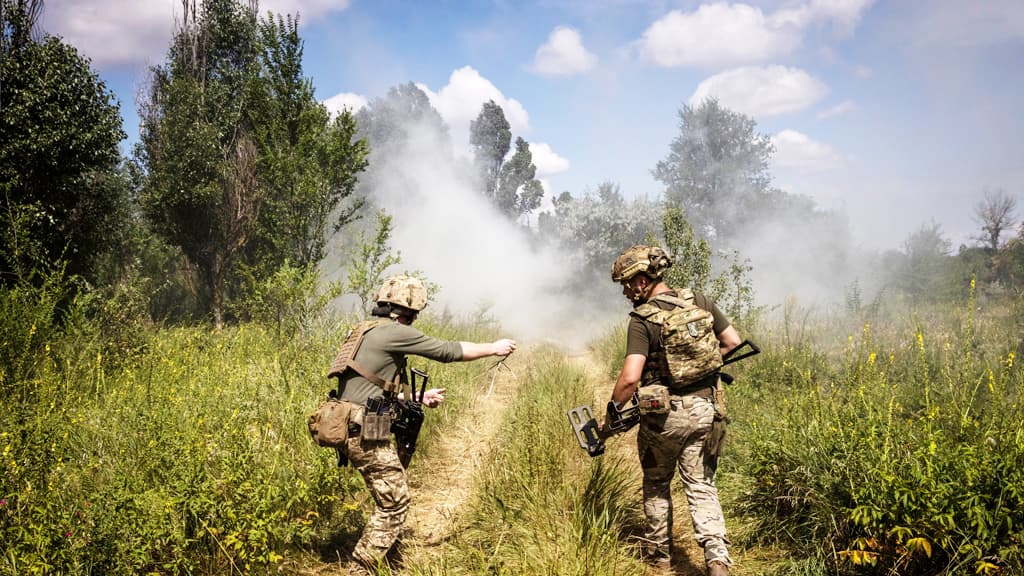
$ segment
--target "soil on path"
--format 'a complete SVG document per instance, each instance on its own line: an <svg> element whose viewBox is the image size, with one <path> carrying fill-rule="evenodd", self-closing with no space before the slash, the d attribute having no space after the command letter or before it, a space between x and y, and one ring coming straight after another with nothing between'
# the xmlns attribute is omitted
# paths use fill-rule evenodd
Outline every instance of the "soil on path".
<svg viewBox="0 0 1024 576"><path fill-rule="evenodd" d="M410 491L412 503L406 525L408 537L403 537L404 546L402 556L411 564L418 564L441 554L442 545L456 525L458 511L472 493L476 474L495 439L503 420L504 413L517 393L519 383L516 377L526 353L520 352L503 363L491 363L491 367L474 382L478 392L470 406L440 437L427 456L410 471Z"/></svg>

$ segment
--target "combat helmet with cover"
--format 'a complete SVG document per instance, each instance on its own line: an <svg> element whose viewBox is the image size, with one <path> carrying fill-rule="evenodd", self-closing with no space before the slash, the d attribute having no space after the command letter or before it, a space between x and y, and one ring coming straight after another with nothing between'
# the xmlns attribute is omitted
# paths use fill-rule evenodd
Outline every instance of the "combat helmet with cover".
<svg viewBox="0 0 1024 576"><path fill-rule="evenodd" d="M629 280L638 274L643 273L655 280L661 280L666 272L672 265L671 259L663 249L657 246L636 245L627 249L618 256L612 265L611 276L613 282L621 283Z"/></svg>
<svg viewBox="0 0 1024 576"><path fill-rule="evenodd" d="M418 278L405 274L400 274L389 277L385 280L378 292L376 300L378 304L386 303L403 307L418 312L424 309L427 304L427 293L423 284Z"/></svg>

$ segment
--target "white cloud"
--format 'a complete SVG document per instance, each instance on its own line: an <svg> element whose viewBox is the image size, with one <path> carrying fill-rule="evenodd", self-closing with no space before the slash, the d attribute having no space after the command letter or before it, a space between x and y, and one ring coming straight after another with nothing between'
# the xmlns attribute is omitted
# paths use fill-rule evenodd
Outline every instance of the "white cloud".
<svg viewBox="0 0 1024 576"><path fill-rule="evenodd" d="M519 101L505 97L497 87L471 67L466 66L452 72L449 78L448 84L435 93L422 83L416 85L427 94L432 105L441 115L450 129L453 142L457 150L468 152L469 128L470 124L479 114L484 103L492 100L501 107L514 135L521 135L530 130L528 113Z"/></svg>
<svg viewBox="0 0 1024 576"><path fill-rule="evenodd" d="M863 65L857 65L855 68L855 73L858 78L865 79L872 77L874 71L869 66Z"/></svg>
<svg viewBox="0 0 1024 576"><path fill-rule="evenodd" d="M720 66L766 60L790 53L800 45L800 32L784 22L780 25L771 21L758 8L743 4L704 4L691 13L674 10L652 24L644 33L638 45L641 57L663 67L698 66Z"/></svg>
<svg viewBox="0 0 1024 576"><path fill-rule="evenodd" d="M778 66L763 67L746 67L729 70L713 76L701 82L689 100L690 106L696 106L709 97L716 97L722 105L732 110L758 118L780 115L800 111L812 105L828 92L828 88L820 81L801 69Z"/></svg>
<svg viewBox="0 0 1024 576"><path fill-rule="evenodd" d="M816 115L818 119L825 119L844 115L858 109L854 102L847 100L820 112Z"/></svg>
<svg viewBox="0 0 1024 576"><path fill-rule="evenodd" d="M181 16L180 0L47 0L42 19L43 28L48 32L60 36L92 61L98 69L156 63L164 60L174 31ZM261 16L271 10L277 13L301 13L303 23L346 8L350 0L264 0L260 5Z"/></svg>
<svg viewBox="0 0 1024 576"><path fill-rule="evenodd" d="M787 129L780 132L771 138L775 151L772 162L775 167L794 169L802 171L826 171L842 167L846 163L844 157L829 145L813 140L805 134L792 130Z"/></svg>
<svg viewBox="0 0 1024 576"><path fill-rule="evenodd" d="M550 76L562 76L578 74L588 71L596 65L597 57L584 47L580 33L574 29L558 25L550 34L547 42L537 49L532 69L539 74Z"/></svg>
<svg viewBox="0 0 1024 576"><path fill-rule="evenodd" d="M533 162L537 168L537 177L540 178L567 171L570 166L569 161L554 152L548 144L544 143L535 143L531 142L529 145Z"/></svg>
<svg viewBox="0 0 1024 576"><path fill-rule="evenodd" d="M353 93L340 93L323 101L323 103L333 117L347 107L352 114L367 106L368 102L367 98L361 95Z"/></svg>
<svg viewBox="0 0 1024 576"><path fill-rule="evenodd" d="M816 23L830 23L843 37L852 34L863 14L875 0L811 0L802 4L767 14L758 7L740 3L719 2L702 5L692 12L673 10L653 23L635 44L641 58L663 67L714 67L731 66L768 61L791 53L800 47L805 29Z"/></svg>
<svg viewBox="0 0 1024 576"><path fill-rule="evenodd" d="M61 36L64 40L74 46L98 68L114 66L134 65L162 60L168 48L176 20L180 15L180 3L169 1L123 2L116 0L49 0L43 13L42 27L49 33Z"/></svg>
<svg viewBox="0 0 1024 576"><path fill-rule="evenodd" d="M835 31L842 36L847 36L851 35L859 23L864 12L873 4L875 0L812 0L806 3L793 7L780 10L772 15L772 20L776 23L789 23L803 29L814 23L830 23Z"/></svg>

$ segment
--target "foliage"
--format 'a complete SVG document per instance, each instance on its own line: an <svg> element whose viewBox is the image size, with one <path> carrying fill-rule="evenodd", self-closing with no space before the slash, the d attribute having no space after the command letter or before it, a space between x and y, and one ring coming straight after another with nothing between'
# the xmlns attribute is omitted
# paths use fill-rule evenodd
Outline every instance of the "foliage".
<svg viewBox="0 0 1024 576"><path fill-rule="evenodd" d="M89 61L57 37L37 34L32 27L42 3L2 0L0 50L0 163L0 192L3 196L3 235L0 253L0 284L11 286L29 275L32 269L64 258L66 273L97 281L98 259L115 248L123 238L122 222L128 219L128 186L119 169L119 141L124 138L119 110L111 92L90 67Z"/></svg>
<svg viewBox="0 0 1024 576"><path fill-rule="evenodd" d="M805 321L798 331L784 325L786 340L769 334L757 337L764 352L745 376L742 388L733 387L732 406L740 471L747 479L743 494L736 498L737 510L756 520L757 541L782 542L792 548L794 556L819 560L830 574L939 574L952 573L1013 574L1024 568L1023 532L1024 489L1021 398L1024 380L1012 336L1016 328L998 310L979 318L972 291L960 310L940 306L906 311L907 302L890 302L876 321L832 346L836 331L853 326L844 318L823 318L821 324Z"/></svg>
<svg viewBox="0 0 1024 576"><path fill-rule="evenodd" d="M239 0L207 0L188 3L165 64L152 69L152 82L142 114L143 124L135 157L144 171L142 206L155 231L180 250L198 276L198 296L219 327L233 290L239 300L254 283L230 283L231 275L241 268L258 283L270 279L287 260L305 267L319 261L324 255L328 223L336 229L350 221L361 203L352 200L358 172L366 166L366 143L354 140L356 125L347 112L331 120L325 108L315 100L311 83L302 77L302 48L297 19L270 18L258 23L253 4L245 5Z"/></svg>
<svg viewBox="0 0 1024 576"><path fill-rule="evenodd" d="M1005 233L1011 230L1015 222L1016 198L1007 194L1001 190L986 190L982 199L975 206L973 215L982 228L982 234L979 238L991 252L997 252L1002 245L1001 239Z"/></svg>
<svg viewBox="0 0 1024 576"><path fill-rule="evenodd" d="M263 193L257 179L257 149L245 113L256 91L258 42L255 11L234 0L210 0L199 3L185 3L183 21L173 40L166 64L151 69L152 78L147 101L141 111L142 123L136 157L146 174L141 200L146 216L156 232L180 249L199 274L200 299L218 327L223 325L227 277L238 253L252 236Z"/></svg>
<svg viewBox="0 0 1024 576"><path fill-rule="evenodd" d="M401 262L401 252L392 253L390 243L392 229L392 217L382 210L376 213L376 227L374 235L371 239L364 233L360 234L348 271L347 290L359 297L363 311L368 315L376 302L377 291L383 283L385 270Z"/></svg>
<svg viewBox="0 0 1024 576"><path fill-rule="evenodd" d="M254 104L250 112L256 144L260 152L259 169L261 185L265 192L253 240L247 248L245 261L250 265L272 272L286 260L307 267L324 259L327 228L335 232L354 219L363 201L353 198L358 174L367 166L368 147L365 140L355 138L357 127L354 117L346 110L331 120L325 107L316 100L311 82L302 76L302 43L298 33L298 18L271 17L259 23L261 74L259 80L262 97Z"/></svg>
<svg viewBox="0 0 1024 576"><path fill-rule="evenodd" d="M450 149L448 138L448 129L438 112L432 106L427 95L412 82L389 88L386 97L374 99L355 114L360 136L369 142L371 150L371 167L382 162L383 158L396 154L402 146L418 132L427 132L441 136L445 146Z"/></svg>
<svg viewBox="0 0 1024 576"><path fill-rule="evenodd" d="M511 136L510 126L501 107L492 100L483 104L481 112L470 124L470 142L472 146L482 192L501 213L514 220L539 208L544 188L535 177L536 171L528 143L520 137L515 138L515 151L511 158L506 159L510 150Z"/></svg>
<svg viewBox="0 0 1024 576"><path fill-rule="evenodd" d="M325 316L332 300L344 292L339 282L323 284L317 267L311 265L297 266L287 261L272 275L264 279L250 274L248 278L251 285L246 291L251 295L239 304L238 316L261 324L275 327L277 338L288 339L310 334L314 330L317 320Z"/></svg>
<svg viewBox="0 0 1024 576"><path fill-rule="evenodd" d="M750 118L720 106L717 100L712 98L695 107L686 104L679 112L679 134L670 145L669 155L657 164L653 172L656 179L666 186L665 197L668 202L676 203L685 208L702 236L712 236L719 240L734 238L739 232L738 225L744 206L759 195L769 192L770 177L767 164L774 149L768 136L755 133L755 122Z"/></svg>
<svg viewBox="0 0 1024 576"><path fill-rule="evenodd" d="M737 251L720 254L719 271L713 276L712 254L706 240L696 238L682 208L670 203L665 209L663 220L664 243L652 236L649 243L661 245L668 250L673 259L673 264L666 274L666 282L672 287L689 287L710 297L733 322L741 324L751 330L755 322L755 311L753 285L750 277L751 267L748 261L741 261Z"/></svg>
<svg viewBox="0 0 1024 576"><path fill-rule="evenodd" d="M475 162L480 174L481 186L486 196L493 197L497 189L502 166L510 148L511 138L511 129L502 108L491 99L483 104L480 113L470 124L470 143L473 149Z"/></svg>
<svg viewBox="0 0 1024 576"><path fill-rule="evenodd" d="M574 255L582 268L595 278L605 279L612 263L621 251L632 245L641 243L661 218L662 210L660 203L638 198L628 202L624 199L619 186L611 182L603 182L594 192L588 191L576 198L566 192L554 199L554 212L540 214L538 220L538 231L542 237Z"/></svg>
<svg viewBox="0 0 1024 576"><path fill-rule="evenodd" d="M909 296L920 298L932 298L949 297L952 285L949 281L950 263L949 255L950 243L944 236L939 224L933 222L922 226L905 240L901 251L897 253L889 253L883 263L886 273L897 290Z"/></svg>

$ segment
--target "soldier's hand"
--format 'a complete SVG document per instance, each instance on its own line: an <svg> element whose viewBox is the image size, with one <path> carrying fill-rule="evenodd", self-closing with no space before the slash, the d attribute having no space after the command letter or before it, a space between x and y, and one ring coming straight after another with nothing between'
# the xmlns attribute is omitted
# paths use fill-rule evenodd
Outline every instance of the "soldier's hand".
<svg viewBox="0 0 1024 576"><path fill-rule="evenodd" d="M423 397L422 404L430 408L435 408L443 402L445 398L444 393L446 392L446 388L433 388L425 391Z"/></svg>
<svg viewBox="0 0 1024 576"><path fill-rule="evenodd" d="M501 339L492 343L494 351L494 355L499 356L507 356L516 350L517 345L515 341L510 339Z"/></svg>

